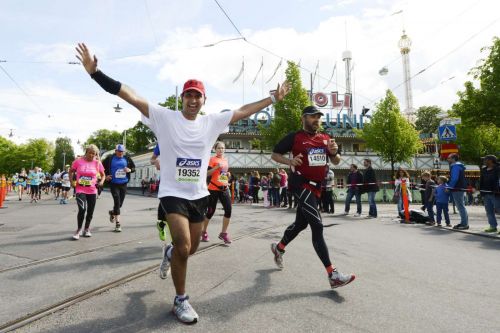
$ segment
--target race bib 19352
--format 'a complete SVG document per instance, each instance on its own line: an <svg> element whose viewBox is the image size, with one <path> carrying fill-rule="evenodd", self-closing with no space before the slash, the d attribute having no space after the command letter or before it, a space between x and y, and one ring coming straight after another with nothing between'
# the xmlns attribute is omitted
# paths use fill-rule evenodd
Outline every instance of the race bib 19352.
<svg viewBox="0 0 500 333"><path fill-rule="evenodd" d="M309 166L323 166L327 164L326 148L310 148L308 151L308 158Z"/></svg>
<svg viewBox="0 0 500 333"><path fill-rule="evenodd" d="M176 163L176 169L175 180L179 182L186 182L195 183L200 180L200 176L202 160L200 159L177 158Z"/></svg>

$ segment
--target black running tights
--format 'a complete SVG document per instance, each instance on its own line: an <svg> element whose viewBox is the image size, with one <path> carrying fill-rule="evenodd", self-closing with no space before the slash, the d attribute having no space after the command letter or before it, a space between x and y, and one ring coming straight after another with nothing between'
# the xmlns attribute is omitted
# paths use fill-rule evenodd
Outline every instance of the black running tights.
<svg viewBox="0 0 500 333"><path fill-rule="evenodd" d="M312 235L312 241L315 251L325 267L327 267L331 265L328 249L324 240L323 233L323 226L321 216L318 210L317 199L315 195L308 189L303 189L295 192L295 199L298 200L298 205L295 222L286 229L281 242L285 245L289 244L295 237L309 225L311 227Z"/></svg>
<svg viewBox="0 0 500 333"><path fill-rule="evenodd" d="M76 193L76 200L78 207L77 221L78 223L78 229L81 229L83 224L83 223L85 217L85 229L89 228L93 215L94 210L96 203L96 194L92 194ZM84 216L86 212L86 217Z"/></svg>

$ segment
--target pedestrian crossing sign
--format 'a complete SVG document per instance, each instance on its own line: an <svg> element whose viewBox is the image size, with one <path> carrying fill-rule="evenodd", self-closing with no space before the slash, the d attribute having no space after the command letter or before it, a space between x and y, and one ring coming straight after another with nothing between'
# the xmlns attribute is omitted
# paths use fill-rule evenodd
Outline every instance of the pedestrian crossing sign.
<svg viewBox="0 0 500 333"><path fill-rule="evenodd" d="M453 141L457 139L456 128L454 125L452 125L446 124L448 125L440 126L439 129L439 139L442 141Z"/></svg>

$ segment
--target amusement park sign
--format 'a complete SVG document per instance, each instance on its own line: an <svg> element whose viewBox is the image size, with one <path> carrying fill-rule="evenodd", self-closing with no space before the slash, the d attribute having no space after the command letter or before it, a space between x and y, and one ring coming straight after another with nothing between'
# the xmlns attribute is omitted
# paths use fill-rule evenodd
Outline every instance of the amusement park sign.
<svg viewBox="0 0 500 333"><path fill-rule="evenodd" d="M346 112L351 109L352 94L343 94L343 100L340 100L338 92L332 92L328 94L322 93L314 93L312 98L313 102L325 115L323 119L323 128L332 134L354 134L352 130L354 128L362 129L364 124L364 117L355 115L351 117ZM269 126L273 118L269 110L265 109L258 112L252 117L247 120L240 121L235 125L230 125L230 131L235 132L258 132L258 124L265 127Z"/></svg>

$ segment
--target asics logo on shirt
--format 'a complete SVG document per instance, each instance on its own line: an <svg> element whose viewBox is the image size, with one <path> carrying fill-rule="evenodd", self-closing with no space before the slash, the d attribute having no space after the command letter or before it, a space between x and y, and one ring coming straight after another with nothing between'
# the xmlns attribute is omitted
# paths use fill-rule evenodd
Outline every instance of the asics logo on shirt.
<svg viewBox="0 0 500 333"><path fill-rule="evenodd" d="M178 167L187 167L200 168L201 166L201 159L193 159L181 158L177 158L177 163L176 163Z"/></svg>
<svg viewBox="0 0 500 333"><path fill-rule="evenodd" d="M323 148L310 148L308 152L310 153L308 154L323 154L325 153L325 149Z"/></svg>

